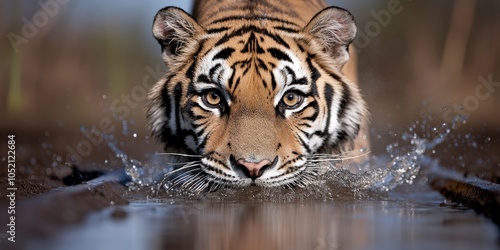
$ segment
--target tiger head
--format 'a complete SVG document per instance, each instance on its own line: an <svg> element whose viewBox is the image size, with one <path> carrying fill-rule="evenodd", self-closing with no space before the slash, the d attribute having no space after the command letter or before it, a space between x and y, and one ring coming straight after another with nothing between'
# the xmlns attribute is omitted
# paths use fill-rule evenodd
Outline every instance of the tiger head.
<svg viewBox="0 0 500 250"><path fill-rule="evenodd" d="M219 19L202 28L189 14L175 7L167 7L159 11L154 19L153 34L161 45L163 58L168 68L167 75L154 86L149 96L148 116L151 133L165 145L167 151L188 152L202 156L197 166L197 173L207 183L230 186L247 186L252 184L266 187L307 184L318 170L309 161L316 153L341 153L351 147L367 112L357 87L340 73L343 66L349 59L348 47L356 35L356 27L352 16L348 11L334 7L326 8L311 19L305 27L300 27L292 22L270 18L266 19L245 20Z"/></svg>

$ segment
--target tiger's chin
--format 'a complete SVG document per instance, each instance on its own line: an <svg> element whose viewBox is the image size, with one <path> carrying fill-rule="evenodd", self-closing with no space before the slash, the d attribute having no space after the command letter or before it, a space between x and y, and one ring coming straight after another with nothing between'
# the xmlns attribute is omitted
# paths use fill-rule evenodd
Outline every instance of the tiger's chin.
<svg viewBox="0 0 500 250"><path fill-rule="evenodd" d="M278 182L275 181L271 181L267 179L260 179L260 178L253 180L251 178L247 178L241 179L237 181L226 182L220 178L214 177L213 182L225 187L240 188L254 186L266 188L270 188L287 187L292 188L297 186L304 187L306 186L304 182L305 181L301 181L300 176L298 177L293 177L289 179ZM308 180L307 183L310 184L310 180Z"/></svg>
<svg viewBox="0 0 500 250"><path fill-rule="evenodd" d="M215 176L210 173L204 172L208 177L209 181L216 185L220 185L221 187L238 188L253 186L261 187L266 188L276 188L280 187L291 188L299 187L303 188L312 183L317 182L317 172L307 171L303 165L302 167L298 167L295 171L284 174L277 173L272 173L272 171L266 172L261 176L256 178L252 178L236 174L230 178L218 176Z"/></svg>

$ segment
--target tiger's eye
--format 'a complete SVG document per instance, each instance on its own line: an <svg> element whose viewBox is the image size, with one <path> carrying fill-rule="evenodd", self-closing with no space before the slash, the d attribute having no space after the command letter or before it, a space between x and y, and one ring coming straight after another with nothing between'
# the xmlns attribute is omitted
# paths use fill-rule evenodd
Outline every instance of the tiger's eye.
<svg viewBox="0 0 500 250"><path fill-rule="evenodd" d="M215 91L208 91L204 96L204 101L205 101L207 105L214 106L218 106L221 102L222 99L219 93Z"/></svg>
<svg viewBox="0 0 500 250"><path fill-rule="evenodd" d="M302 103L303 99L303 96L295 92L290 92L285 94L282 100L283 104L288 108L295 108Z"/></svg>

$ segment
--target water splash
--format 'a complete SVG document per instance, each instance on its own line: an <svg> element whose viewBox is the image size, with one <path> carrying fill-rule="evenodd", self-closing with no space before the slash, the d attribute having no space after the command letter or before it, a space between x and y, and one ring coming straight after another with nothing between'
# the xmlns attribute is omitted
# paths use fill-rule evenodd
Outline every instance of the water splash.
<svg viewBox="0 0 500 250"><path fill-rule="evenodd" d="M428 155L435 153L436 146L442 143L459 124L465 124L467 117L458 115L449 123L443 123L439 126L429 128L432 117L423 115L421 120L416 121L403 133L399 135L395 132L389 130L389 136L398 140L386 146L386 155L374 155L369 158L368 162L364 163L365 167L355 166L355 169L364 169L364 171L353 171L352 166L343 166L333 163L329 166L329 170L320 178L318 182L303 190L264 189L260 192L252 191L252 197L260 199L272 199L279 197L286 199L292 199L289 197L309 197L313 196L320 199L330 199L349 192L348 196L361 197L370 192L384 193L404 184L412 184L419 174L423 164L433 159ZM125 168L126 173L131 177L132 181L129 186L131 190L147 189L155 193L161 189L169 190L168 182L163 182L163 176L177 168L176 163L190 161L172 155L154 154L150 155L145 164L132 158L117 145L121 144L112 135L103 133L102 137L107 142L107 146L114 152L116 157L121 161ZM133 123L122 120L122 134L137 139L137 133L130 133L130 127ZM226 198L238 193L238 189L226 189L216 193ZM195 196L199 195L180 190L174 191L168 195ZM423 137L418 137L416 130L424 130ZM146 136L144 140L149 142L150 138ZM254 187L240 189L254 189Z"/></svg>

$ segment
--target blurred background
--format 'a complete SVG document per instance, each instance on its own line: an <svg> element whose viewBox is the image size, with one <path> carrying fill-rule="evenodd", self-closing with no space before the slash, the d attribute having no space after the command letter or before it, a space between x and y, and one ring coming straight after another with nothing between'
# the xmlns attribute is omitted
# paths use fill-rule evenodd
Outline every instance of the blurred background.
<svg viewBox="0 0 500 250"><path fill-rule="evenodd" d="M20 176L34 179L37 173L48 176L57 175L71 162L85 168L116 168L121 166L114 152L108 147L110 143L124 151L131 157L142 160L162 148L149 138L145 125L145 92L166 69L160 57L160 47L151 35L151 24L156 11L165 6L174 5L187 10L191 10L191 1L77 0L3 0L0 4L0 143L6 146L6 134L16 134L18 170ZM401 140L401 133L411 128L422 136L434 136L431 129L449 121L456 113L468 116L467 122L458 124L446 142L432 154L446 166L479 172L498 172L499 166L500 109L500 1L462 0L458 1L446 0L437 1L385 0L370 1L352 0L327 1L327 3L349 9L356 18L359 31L355 46L358 52L359 83L372 115L372 141L374 154L385 154L387 145ZM5 162L5 147L1 146L1 159Z"/></svg>

